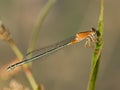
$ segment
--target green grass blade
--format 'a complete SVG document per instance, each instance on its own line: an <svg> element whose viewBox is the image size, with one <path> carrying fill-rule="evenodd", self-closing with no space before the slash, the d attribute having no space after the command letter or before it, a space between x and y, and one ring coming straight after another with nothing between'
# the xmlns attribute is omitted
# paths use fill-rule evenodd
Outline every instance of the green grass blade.
<svg viewBox="0 0 120 90"><path fill-rule="evenodd" d="M103 24L104 26L103 19L104 21L103 17L104 11L103 13L104 9L104 0L101 0L100 14L98 24L98 34L99 32L98 37L98 43L97 41L96 45L93 56L92 60L91 69L90 76L88 84L87 90L95 90L96 81L99 68L100 61L101 55L103 44Z"/></svg>

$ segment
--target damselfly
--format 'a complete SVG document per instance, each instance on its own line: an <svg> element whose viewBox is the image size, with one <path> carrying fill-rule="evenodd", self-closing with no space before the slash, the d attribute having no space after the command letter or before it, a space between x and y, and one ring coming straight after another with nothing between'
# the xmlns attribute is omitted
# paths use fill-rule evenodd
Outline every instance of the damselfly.
<svg viewBox="0 0 120 90"><path fill-rule="evenodd" d="M96 38L97 34L96 33L96 29L92 28L88 31L82 32L77 33L77 34L62 41L46 47L34 50L26 54L26 55L23 59L23 61L21 61L12 65L7 68L9 70L10 70L16 67L27 63L38 59L39 58L46 55L47 54L57 50L64 47L65 46L74 44L79 42L85 39L86 39L85 46L86 47L90 47L90 43L92 42L96 42ZM25 58L29 55L35 53L35 52L39 52L38 53L29 58Z"/></svg>

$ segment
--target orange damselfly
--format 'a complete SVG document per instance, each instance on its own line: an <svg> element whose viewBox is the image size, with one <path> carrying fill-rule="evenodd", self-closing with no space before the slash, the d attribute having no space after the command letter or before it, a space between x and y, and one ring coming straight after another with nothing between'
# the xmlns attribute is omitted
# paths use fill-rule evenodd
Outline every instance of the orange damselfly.
<svg viewBox="0 0 120 90"><path fill-rule="evenodd" d="M92 28L88 31L82 32L80 32L75 35L64 40L49 46L42 48L34 50L26 54L26 55L23 59L23 61L21 61L12 65L7 68L7 70L10 70L16 67L27 63L38 59L39 58L47 54L57 50L65 46L74 44L79 42L85 39L86 39L85 45L86 47L90 47L90 43L92 42L96 42L96 35L97 37L96 29ZM38 53L29 58L26 59L27 56L36 52L37 52L38 52Z"/></svg>

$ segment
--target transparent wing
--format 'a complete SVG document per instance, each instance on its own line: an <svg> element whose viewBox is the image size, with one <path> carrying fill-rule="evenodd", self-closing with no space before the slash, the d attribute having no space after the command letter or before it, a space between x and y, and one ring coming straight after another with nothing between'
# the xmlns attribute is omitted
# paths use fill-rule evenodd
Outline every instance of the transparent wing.
<svg viewBox="0 0 120 90"><path fill-rule="evenodd" d="M73 36L65 40L59 42L52 45L47 46L39 49L34 50L26 54L25 57L30 56L28 55L32 54L36 56L37 55L42 55L46 53L48 53L52 51L56 50L63 47L64 46L65 46L71 42L71 41L75 39L76 36ZM34 57L35 56L33 56L33 57Z"/></svg>
<svg viewBox="0 0 120 90"><path fill-rule="evenodd" d="M37 49L26 54L26 56L25 56L23 61L17 63L12 65L9 67L8 66L8 70L10 70L16 67L24 64L30 62L34 60L36 60L41 57L47 54L57 50L67 45L77 37L75 36L71 36L73 37L67 38L67 39L60 42L56 43L52 45L47 46L43 48ZM28 55L30 55L31 54L35 54L33 56L27 59L26 59Z"/></svg>

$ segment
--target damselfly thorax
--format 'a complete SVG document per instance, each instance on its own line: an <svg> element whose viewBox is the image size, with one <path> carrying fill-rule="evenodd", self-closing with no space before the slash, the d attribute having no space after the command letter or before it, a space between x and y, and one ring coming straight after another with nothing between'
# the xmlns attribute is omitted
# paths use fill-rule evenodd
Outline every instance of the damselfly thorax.
<svg viewBox="0 0 120 90"><path fill-rule="evenodd" d="M70 44L74 44L79 42L85 39L86 39L85 46L86 47L90 47L90 43L92 42L96 42L97 40L96 30L93 28L91 28L90 31L82 32L80 32L76 34L76 38L69 43Z"/></svg>

